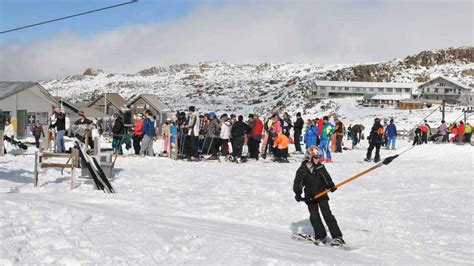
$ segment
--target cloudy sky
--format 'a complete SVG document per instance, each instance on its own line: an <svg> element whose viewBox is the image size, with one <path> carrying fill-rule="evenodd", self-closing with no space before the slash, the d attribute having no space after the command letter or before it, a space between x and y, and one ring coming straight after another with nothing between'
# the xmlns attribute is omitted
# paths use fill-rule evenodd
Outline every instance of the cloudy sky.
<svg viewBox="0 0 474 266"><path fill-rule="evenodd" d="M260 63L264 62L328 64L337 63L366 63L401 58L423 50L473 45L474 0L454 0L396 1L384 0L308 1L298 0L276 1L183 1L141 0L135 3L104 11L23 30L0 34L0 80L28 80L49 79L82 73L88 67L98 68L110 72L134 73L152 66L167 66L171 64L220 60L230 63ZM124 3L129 0L0 0L0 30L4 31L17 27L116 4Z"/></svg>

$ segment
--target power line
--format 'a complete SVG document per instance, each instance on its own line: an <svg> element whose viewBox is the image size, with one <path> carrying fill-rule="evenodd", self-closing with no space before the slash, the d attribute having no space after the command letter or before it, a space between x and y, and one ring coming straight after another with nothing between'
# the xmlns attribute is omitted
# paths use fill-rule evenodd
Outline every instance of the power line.
<svg viewBox="0 0 474 266"><path fill-rule="evenodd" d="M46 21L28 25L4 31L1 31L0 34L2 34L23 29L38 26L44 24L51 23L56 21L63 20L71 18L88 14L100 11L117 7L134 3L138 2L138 0L132 0L128 2L115 5L109 6L102 8L89 11L76 14L59 18Z"/></svg>

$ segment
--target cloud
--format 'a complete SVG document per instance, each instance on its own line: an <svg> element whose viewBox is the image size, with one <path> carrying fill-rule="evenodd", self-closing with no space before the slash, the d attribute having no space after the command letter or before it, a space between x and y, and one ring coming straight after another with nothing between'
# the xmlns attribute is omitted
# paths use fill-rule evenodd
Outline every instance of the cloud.
<svg viewBox="0 0 474 266"><path fill-rule="evenodd" d="M356 1L315 2L311 1L285 1L277 2L264 1L260 2L241 2L216 5L211 2L198 7L185 17L163 24L133 25L82 37L70 32L61 32L52 39L24 44L4 44L1 48L1 63L0 80L24 80L53 79L57 76L80 74L88 67L100 68L108 72L120 72L133 73L152 66L219 60L231 63L289 62L326 64L335 63L364 63L404 57L422 50L472 45L473 35L473 3L469 1Z"/></svg>

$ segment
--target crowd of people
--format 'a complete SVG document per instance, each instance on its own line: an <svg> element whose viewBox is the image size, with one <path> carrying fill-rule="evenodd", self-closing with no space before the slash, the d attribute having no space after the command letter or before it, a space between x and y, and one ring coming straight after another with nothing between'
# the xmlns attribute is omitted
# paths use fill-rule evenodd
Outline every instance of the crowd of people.
<svg viewBox="0 0 474 266"><path fill-rule="evenodd" d="M333 162L332 153L340 153L344 150L356 149L361 140L365 138L364 133L365 127L361 124L350 124L347 128L339 118L330 115L304 121L300 112L296 113L295 120L287 112L270 114L264 117L252 112L247 116L223 113L219 116L214 112L199 114L194 106L190 106L186 112L177 112L175 121L169 118L160 126L157 122L153 113L149 110L135 115L135 124L125 125L123 116L116 114L106 123L106 131L102 130L102 121L87 118L82 111L78 113L79 118L69 127L69 117L58 107L54 110L47 134L43 131L42 123L35 123L30 126L30 130L35 139L35 145L39 148L41 138L47 137L54 145L54 150L59 153L67 152L64 143L64 135L74 137L85 143L92 149L94 148L94 138L104 133L111 135L113 152L117 154L124 154L124 145L127 150L133 149L135 155L144 156L168 155L171 149L179 159L186 159L190 161L211 160L219 160L222 156L225 160L240 163L250 159L266 159L268 155L275 162L287 163L290 156L288 149L290 145L294 145L294 154L303 154L302 149L315 146L321 150L321 162ZM432 141L436 143L448 142L457 143L471 143L472 128L469 123L460 122L448 124L443 120L434 133L426 120L416 127L413 134L413 145L418 145ZM398 135L394 119L386 120L382 123L381 119L376 118L367 138L369 144L365 160L370 162L375 149L373 161L380 161L380 148L395 149ZM4 134L7 138L14 139L15 132L10 120L6 118ZM163 138L163 147L157 153L154 149L154 141L159 138ZM352 147L344 146L345 137Z"/></svg>

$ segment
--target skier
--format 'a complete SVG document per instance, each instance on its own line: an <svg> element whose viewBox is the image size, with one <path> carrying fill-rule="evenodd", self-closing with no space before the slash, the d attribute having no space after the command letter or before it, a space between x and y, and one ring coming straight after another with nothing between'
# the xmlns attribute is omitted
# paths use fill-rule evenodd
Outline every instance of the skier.
<svg viewBox="0 0 474 266"><path fill-rule="evenodd" d="M317 245L325 245L327 233L320 216L319 211L320 210L332 237L331 246L343 246L345 243L342 237L342 234L335 218L330 209L329 202L329 198L327 194L315 200L313 198L314 196L327 189L334 193L337 190L330 176L322 162L322 154L316 146L310 146L307 150L305 155L306 159L297 170L293 186L293 190L295 194L295 199L298 203L304 199L300 196L304 189L306 201L310 215L310 221L315 233L311 240Z"/></svg>
<svg viewBox="0 0 474 266"><path fill-rule="evenodd" d="M301 114L299 111L296 115L297 118L294 124L294 137L295 153L302 153L300 142L300 140L304 124L304 122L302 118L301 119Z"/></svg>
<svg viewBox="0 0 474 266"><path fill-rule="evenodd" d="M417 145L421 145L422 143L422 137L421 133L422 135L421 129L421 125L417 126L414 132L414 140L412 144L412 146Z"/></svg>
<svg viewBox="0 0 474 266"><path fill-rule="evenodd" d="M30 129L32 134L35 138L35 144L38 149L40 148L40 143L39 141L42 135L43 139L45 136L43 128L40 122L38 120L35 125L31 125L31 127Z"/></svg>
<svg viewBox="0 0 474 266"><path fill-rule="evenodd" d="M146 155L150 156L154 156L153 143L153 142L155 135L155 129L153 115L151 111L149 110L144 111L145 118L143 126L143 135L142 144L140 150L140 156L144 156Z"/></svg>
<svg viewBox="0 0 474 266"><path fill-rule="evenodd" d="M125 131L123 120L121 116L117 113L116 112L113 116L114 119L112 127L113 140L112 143L113 153L116 154L122 155L123 154L122 145L123 141L122 140L124 136L124 129Z"/></svg>
<svg viewBox="0 0 474 266"><path fill-rule="evenodd" d="M264 139L262 147L262 151L261 151L263 160L264 159L266 159L267 149L268 151L268 153L272 154L273 152L272 148L273 146L272 137L274 120L273 120L271 116L265 123L264 126Z"/></svg>
<svg viewBox="0 0 474 266"><path fill-rule="evenodd" d="M11 138L13 140L15 139L14 134L15 136L15 133L13 125L11 123L10 119L6 119L5 122L4 132L4 136Z"/></svg>
<svg viewBox="0 0 474 266"><path fill-rule="evenodd" d="M449 130L447 125L444 119L443 121L442 119L441 124L437 129L439 131L437 132L442 138L441 142L445 143L448 142L449 142Z"/></svg>
<svg viewBox="0 0 474 266"><path fill-rule="evenodd" d="M240 115L238 117L238 121L234 124L232 125L231 134L233 141L233 145L235 149L233 153L235 160L236 163L240 164L242 161L242 152L245 140L245 135L250 133L251 131L251 127L243 121L243 117L244 116Z"/></svg>
<svg viewBox="0 0 474 266"><path fill-rule="evenodd" d="M472 128L472 126L467 122L465 126L464 133L464 143L471 144Z"/></svg>
<svg viewBox="0 0 474 266"><path fill-rule="evenodd" d="M133 138L133 143L134 151L135 155L139 155L139 154L141 147L141 142L143 138L143 126L144 122L143 118L143 114L139 114L138 113L136 122L134 126Z"/></svg>
<svg viewBox="0 0 474 266"><path fill-rule="evenodd" d="M66 151L64 142L64 138L66 126L65 115L61 110L61 106L60 108L59 106L54 109L53 117L52 115L51 120L50 128L56 128L56 136L55 140L56 152L59 153L63 153Z"/></svg>
<svg viewBox="0 0 474 266"><path fill-rule="evenodd" d="M386 127L385 131L385 135L387 136L388 141L386 147L386 149L390 149L395 150L396 139L397 135L397 129L393 119L390 119L390 124Z"/></svg>
<svg viewBox="0 0 474 266"><path fill-rule="evenodd" d="M228 160L227 156L229 155L229 142L231 126L232 126L229 118L227 114L223 114L220 118L221 122L220 140L221 148L221 155L225 157L226 160Z"/></svg>
<svg viewBox="0 0 474 266"><path fill-rule="evenodd" d="M258 160L259 158L259 150L260 142L262 138L263 127L263 123L259 118L257 114L251 114L250 116L249 114L250 121L250 125L252 129L251 133L248 138L248 143L249 157Z"/></svg>
<svg viewBox="0 0 474 266"><path fill-rule="evenodd" d="M380 155L380 148L383 143L383 139L384 133L383 127L380 122L380 118L375 118L374 121L374 125L373 125L368 138L369 144L366 157L364 160L368 162L371 161L372 152L374 148L376 149L375 153L374 162L378 162L381 160Z"/></svg>
<svg viewBox="0 0 474 266"><path fill-rule="evenodd" d="M419 127L421 131L421 142L427 144L428 142L428 133L430 130L429 126L427 124L423 124Z"/></svg>
<svg viewBox="0 0 474 266"><path fill-rule="evenodd" d="M283 119L281 119L282 123L281 124L283 133L289 138L290 136L290 131L293 126L291 120L291 119L288 113L286 112L284 112L283 117Z"/></svg>
<svg viewBox="0 0 474 266"><path fill-rule="evenodd" d="M208 160L215 160L219 159L217 153L219 149L219 139L220 133L221 127L220 129L219 121L216 116L215 112L210 112L208 115L210 123L208 128L207 131L206 137L207 147L206 154L209 153L212 155L206 159Z"/></svg>
<svg viewBox="0 0 474 266"><path fill-rule="evenodd" d="M92 121L86 118L85 113L81 110L78 114L79 118L74 122L73 131L72 129L74 136L75 137L80 141L84 143L85 143L87 138L87 142L91 149L94 149L94 142L92 138L91 132L92 128Z"/></svg>
<svg viewBox="0 0 474 266"><path fill-rule="evenodd" d="M335 126L336 144L336 148L335 152L338 153L342 153L342 144L345 131L345 128L343 123L339 120L337 120L335 124L336 124Z"/></svg>
<svg viewBox="0 0 474 266"><path fill-rule="evenodd" d="M315 120L311 120L310 123L311 124L307 126L304 138L304 142L307 149L308 148L312 146L316 146L317 145L317 141L318 129L316 126Z"/></svg>
<svg viewBox="0 0 474 266"><path fill-rule="evenodd" d="M330 141L331 137L334 133L334 127L329 121L328 122L329 118L328 116L324 116L322 120L323 120L322 132L321 135L320 145L319 147L322 153L322 159L320 159L324 162L332 162L331 154L330 149Z"/></svg>
<svg viewBox="0 0 474 266"><path fill-rule="evenodd" d="M458 134L457 142L460 143L464 143L464 139L465 129L464 122L462 121L460 121L458 128L458 132L457 136Z"/></svg>
<svg viewBox="0 0 474 266"><path fill-rule="evenodd" d="M165 123L163 124L161 129L161 133L163 137L163 155L167 155L168 153L168 148L170 144L169 142L170 136L170 131L171 125L172 123L171 118L167 118Z"/></svg>
<svg viewBox="0 0 474 266"><path fill-rule="evenodd" d="M272 135L273 141L274 161L275 162L287 163L289 162L287 158L288 154L288 152L289 138L285 135L286 134L273 132Z"/></svg>
<svg viewBox="0 0 474 266"><path fill-rule="evenodd" d="M351 134L352 144L352 149L356 149L355 148L362 138L362 132L365 128L364 126L359 124L354 124L356 125L352 126Z"/></svg>
<svg viewBox="0 0 474 266"><path fill-rule="evenodd" d="M185 129L188 129L188 135L185 141L185 145L186 145L189 157L188 161L198 161L200 160L198 152L198 140L199 134L200 120L199 116L196 114L196 110L194 106L191 106L188 108L189 114L188 124L182 126L184 130Z"/></svg>

